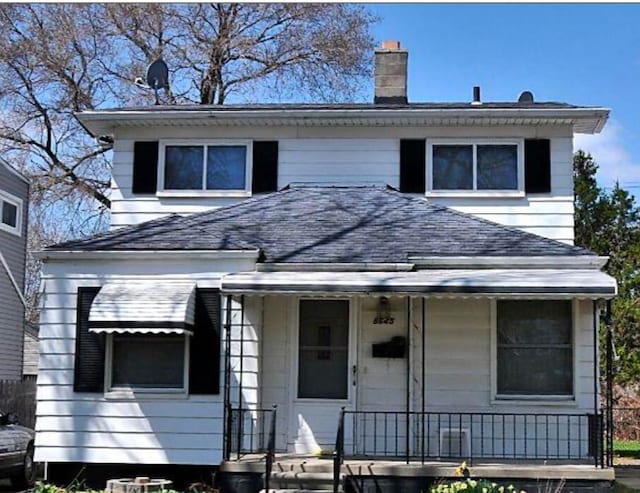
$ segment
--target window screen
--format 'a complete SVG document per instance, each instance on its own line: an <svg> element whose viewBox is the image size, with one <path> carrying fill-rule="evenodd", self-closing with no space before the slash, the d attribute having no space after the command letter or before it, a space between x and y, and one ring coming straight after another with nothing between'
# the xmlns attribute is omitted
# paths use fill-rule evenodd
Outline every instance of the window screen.
<svg viewBox="0 0 640 493"><path fill-rule="evenodd" d="M347 399L348 393L349 302L344 300L304 300L300 301L299 335L298 398L308 398Z"/></svg>
<svg viewBox="0 0 640 493"><path fill-rule="evenodd" d="M185 337L181 335L171 336L155 336L123 335L114 337L113 342L111 387L154 388L166 389L184 388L184 373Z"/></svg>
<svg viewBox="0 0 640 493"><path fill-rule="evenodd" d="M497 305L497 393L503 395L557 395L568 396L573 394L572 318L571 301L499 301Z"/></svg>
<svg viewBox="0 0 640 493"><path fill-rule="evenodd" d="M167 146L165 152L165 189L172 190L198 190L203 188L204 152L203 146Z"/></svg>
<svg viewBox="0 0 640 493"><path fill-rule="evenodd" d="M207 149L207 189L211 190L234 189L244 189L246 177L246 146L209 146Z"/></svg>
<svg viewBox="0 0 640 493"><path fill-rule="evenodd" d="M477 145L477 189L482 190L516 190L518 187L517 170L517 145Z"/></svg>
<svg viewBox="0 0 640 493"><path fill-rule="evenodd" d="M473 189L473 149L471 145L433 145L433 189L438 190L458 190Z"/></svg>

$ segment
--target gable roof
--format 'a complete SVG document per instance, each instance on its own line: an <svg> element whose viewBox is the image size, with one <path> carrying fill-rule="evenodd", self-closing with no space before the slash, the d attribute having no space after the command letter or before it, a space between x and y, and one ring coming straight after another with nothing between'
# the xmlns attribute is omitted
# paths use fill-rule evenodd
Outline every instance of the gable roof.
<svg viewBox="0 0 640 493"><path fill-rule="evenodd" d="M166 250L239 250L260 249L262 262L271 263L406 263L409 256L470 257L510 256L514 257L541 256L577 256L594 255L589 251L429 203L424 197L408 196L387 187L293 187L274 193L255 197L234 205L186 217L175 215L106 233L87 239L67 242L49 247L46 251L65 250L96 251Z"/></svg>

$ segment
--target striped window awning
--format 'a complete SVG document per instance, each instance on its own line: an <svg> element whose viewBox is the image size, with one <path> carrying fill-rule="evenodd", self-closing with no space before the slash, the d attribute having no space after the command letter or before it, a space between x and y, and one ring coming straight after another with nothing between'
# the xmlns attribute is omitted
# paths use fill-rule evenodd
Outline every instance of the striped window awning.
<svg viewBox="0 0 640 493"><path fill-rule="evenodd" d="M484 296L506 298L510 297L517 298L531 297L540 298L587 298L591 299L608 298L615 296L617 290L615 278L595 269L426 269L412 272L260 272L229 274L222 278L222 291L231 294L350 294L367 294L451 296Z"/></svg>
<svg viewBox="0 0 640 493"><path fill-rule="evenodd" d="M181 334L190 333L194 324L196 283L155 283L108 283L102 286L91 306L89 317L89 331L95 333L129 333L152 334Z"/></svg>

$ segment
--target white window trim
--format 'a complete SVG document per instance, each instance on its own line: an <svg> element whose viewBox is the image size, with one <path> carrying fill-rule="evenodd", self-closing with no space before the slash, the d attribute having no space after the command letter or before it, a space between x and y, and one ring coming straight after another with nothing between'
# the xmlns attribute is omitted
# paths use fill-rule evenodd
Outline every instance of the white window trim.
<svg viewBox="0 0 640 493"><path fill-rule="evenodd" d="M252 173L252 141L244 139L235 139L231 140L227 139L165 139L160 141L159 145L158 168L158 176L156 196L161 197L247 197L251 196ZM202 185L202 189L196 190L176 190L164 188L166 147L169 146L218 146L246 146L245 174L245 189L230 190L226 189L210 190L206 190L206 175L207 153L205 148L204 157L204 168Z"/></svg>
<svg viewBox="0 0 640 493"><path fill-rule="evenodd" d="M471 138L466 139L457 138L453 139L427 139L426 166L426 196L433 197L525 197L524 180L524 139L504 138L487 139ZM517 145L517 190L477 190L477 158L476 153L477 145ZM473 145L473 189L469 190L433 190L433 145Z"/></svg>
<svg viewBox="0 0 640 493"><path fill-rule="evenodd" d="M491 405L498 406L508 405L521 406L537 405L544 406L565 406L576 407L577 403L576 399L578 380L577 375L577 350L578 316L578 300L572 299L572 361L573 395L499 395L497 389L497 299L491 299L491 312L490 316L491 320L491 362L490 366L491 382Z"/></svg>
<svg viewBox="0 0 640 493"><path fill-rule="evenodd" d="M22 236L22 227L23 205L23 201L19 198L3 190L0 190L0 229L20 237ZM7 202L13 205L17 208L16 223L16 227L12 227L9 225L2 222L2 202Z"/></svg>
<svg viewBox="0 0 640 493"><path fill-rule="evenodd" d="M185 331L184 336L184 355L183 384L183 388L148 388L126 387L112 387L112 381L113 359L113 333L106 334L105 357L104 390L104 394L106 398L117 399L129 399L141 397L158 398L184 398L188 397L189 382L190 354L190 333ZM159 334L157 335L149 335L149 337L163 337Z"/></svg>

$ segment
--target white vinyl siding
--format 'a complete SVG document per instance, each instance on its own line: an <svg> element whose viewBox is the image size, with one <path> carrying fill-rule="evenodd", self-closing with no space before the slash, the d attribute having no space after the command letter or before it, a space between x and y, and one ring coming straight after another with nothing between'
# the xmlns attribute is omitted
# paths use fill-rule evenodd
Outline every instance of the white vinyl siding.
<svg viewBox="0 0 640 493"><path fill-rule="evenodd" d="M157 128L119 129L114 146L113 159L111 227L115 228L155 219L172 213L187 215L240 202L244 197L163 197L131 194L134 141L159 139L212 139L277 140L279 144L278 171L278 188L294 183L308 183L342 185L387 184L393 187L399 187L399 148L401 138L426 138L427 142L442 139L500 140L549 137L551 141L551 193L518 197L429 197L431 201L496 222L520 228L530 232L569 243L573 242L572 136L570 128L507 127L433 128L295 128L288 127L232 128L208 128L161 127Z"/></svg>
<svg viewBox="0 0 640 493"><path fill-rule="evenodd" d="M249 260L189 260L168 262L156 259L148 261L134 260L108 261L104 260L67 262L50 262L45 264L40 325L40 352L37 394L36 455L38 461L61 462L218 465L222 459L223 405L222 383L224 376L220 375L221 389L219 395L191 395L179 398L156 396L131 396L119 399L111 399L103 393L77 393L73 391L77 292L79 286L99 286L108 282L132 284L136 282L145 283L197 282L200 288L217 288L222 273L255 269Z"/></svg>
<svg viewBox="0 0 640 493"><path fill-rule="evenodd" d="M519 198L499 197L429 197L433 202L501 224L518 228L531 233L572 244L574 240L573 173L572 157L573 153L572 138L551 138L551 193L529 195Z"/></svg>

